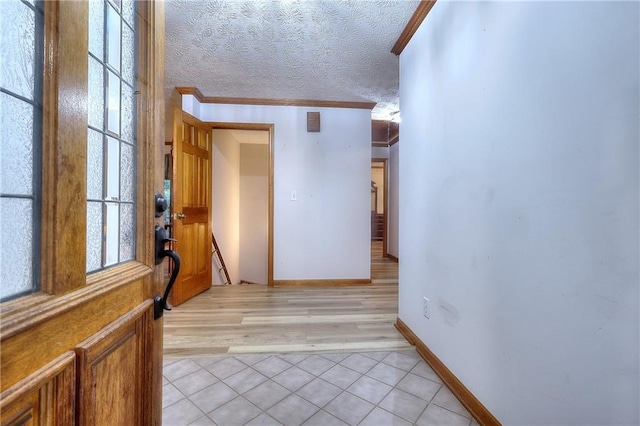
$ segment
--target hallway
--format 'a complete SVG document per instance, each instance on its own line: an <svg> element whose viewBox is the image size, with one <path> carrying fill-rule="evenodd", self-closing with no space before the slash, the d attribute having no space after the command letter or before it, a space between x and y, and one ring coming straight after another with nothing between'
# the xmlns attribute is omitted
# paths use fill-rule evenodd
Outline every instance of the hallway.
<svg viewBox="0 0 640 426"><path fill-rule="evenodd" d="M243 285L215 286L194 298L166 313L164 317L164 358L179 357L196 357L216 354L363 351L377 351L403 349L412 347L394 327L397 316L398 282L398 264L382 257L381 242L374 242L372 253L372 286L313 288L270 288L264 285Z"/></svg>
<svg viewBox="0 0 640 426"><path fill-rule="evenodd" d="M412 425L475 425L467 411L443 384L440 379L393 326L397 316L398 264L382 257L382 242L374 242L372 249L372 286L313 288L270 288L259 285L217 286L165 314L163 398L163 424L170 426L189 425Z"/></svg>

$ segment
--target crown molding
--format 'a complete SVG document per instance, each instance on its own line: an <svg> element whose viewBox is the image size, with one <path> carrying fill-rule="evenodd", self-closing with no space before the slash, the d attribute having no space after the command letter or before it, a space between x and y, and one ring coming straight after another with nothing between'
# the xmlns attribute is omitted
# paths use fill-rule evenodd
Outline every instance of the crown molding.
<svg viewBox="0 0 640 426"><path fill-rule="evenodd" d="M421 24L428 14L436 2L436 0L421 0L416 10L391 50L395 55L400 55Z"/></svg>
<svg viewBox="0 0 640 426"><path fill-rule="evenodd" d="M246 105L286 106L316 107L339 108L364 109L372 110L376 105L376 102L359 102L337 101L309 100L279 99L246 98L224 97L216 97L204 96L198 88L194 87L176 87L176 90L182 95L193 95L199 102L204 103L223 104Z"/></svg>

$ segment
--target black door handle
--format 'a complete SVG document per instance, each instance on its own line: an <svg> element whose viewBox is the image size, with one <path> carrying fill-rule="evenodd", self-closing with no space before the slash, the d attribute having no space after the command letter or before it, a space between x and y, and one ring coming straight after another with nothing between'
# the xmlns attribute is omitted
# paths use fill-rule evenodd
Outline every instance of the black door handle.
<svg viewBox="0 0 640 426"><path fill-rule="evenodd" d="M154 299L154 320L163 316L163 310L172 310L167 301L170 293L180 271L180 257L175 251L166 248L166 244L172 241L177 241L169 236L168 231L159 225L155 225L155 264L160 265L166 256L170 258L174 261L174 266L168 283L165 289L163 296L157 295ZM161 217L163 213L167 208L167 201L159 194L155 194L155 200L156 204L155 215L156 218Z"/></svg>
<svg viewBox="0 0 640 426"><path fill-rule="evenodd" d="M166 256L170 258L174 261L174 266L168 283L162 297L158 295L154 299L154 318L157 319L162 316L164 310L172 310L167 301L170 293L179 273L181 264L179 255L175 251L165 248L165 244L171 241L176 241L173 239L168 237L168 234L166 230L158 225L155 226L155 245L156 249L155 254L155 261L156 265L161 264Z"/></svg>

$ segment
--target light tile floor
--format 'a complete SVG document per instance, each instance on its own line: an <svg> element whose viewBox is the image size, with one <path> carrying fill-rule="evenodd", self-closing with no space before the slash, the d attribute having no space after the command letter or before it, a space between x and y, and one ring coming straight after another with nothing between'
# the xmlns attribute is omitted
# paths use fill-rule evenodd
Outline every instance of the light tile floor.
<svg viewBox="0 0 640 426"><path fill-rule="evenodd" d="M216 356L193 359L165 359L163 375L163 424L167 426L198 425L239 426L267 425L304 426L361 425L377 426L400 425L419 425L468 426L477 424L439 378L414 350L404 351L323 354L300 354Z"/></svg>

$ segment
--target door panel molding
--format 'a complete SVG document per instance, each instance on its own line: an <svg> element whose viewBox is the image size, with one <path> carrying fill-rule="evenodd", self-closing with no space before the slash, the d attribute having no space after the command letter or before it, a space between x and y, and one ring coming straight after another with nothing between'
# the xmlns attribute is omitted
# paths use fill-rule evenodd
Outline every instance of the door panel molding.
<svg viewBox="0 0 640 426"><path fill-rule="evenodd" d="M110 270L99 272L91 276L92 284L77 291L56 298L46 295L45 300L51 299L48 303L31 306L31 300L24 300L20 299L16 301L16 308L10 313L1 315L2 325L2 342L16 334L23 332L46 321L89 302L94 299L116 290L120 287L132 284L121 280L123 272L130 280L137 281L154 271L147 266L136 262L130 262L123 265L116 270ZM21 309L17 306L18 302L27 302L25 308Z"/></svg>
<svg viewBox="0 0 640 426"><path fill-rule="evenodd" d="M151 424L148 407L152 406L150 400L153 393L152 383L153 357L152 343L153 337L153 301L147 300L80 344L76 347L78 387L78 405L84 409L78 411L78 425L111 424Z"/></svg>
<svg viewBox="0 0 640 426"><path fill-rule="evenodd" d="M86 339L140 304L151 285L150 276L142 280L126 283L99 297L90 297L77 306L51 316L38 324L25 324L21 331L9 338L2 338L2 360L0 372L3 387L12 385L26 377L28 373L46 365L48 361L75 347L81 341ZM156 321L158 327L162 327L162 321ZM152 299L146 299L150 304ZM78 318L84 319L79 322ZM24 355L29 352L29 356Z"/></svg>
<svg viewBox="0 0 640 426"><path fill-rule="evenodd" d="M75 352L67 352L53 361L0 394L0 421L2 425L25 424L57 424L62 425L74 423L75 376Z"/></svg>

